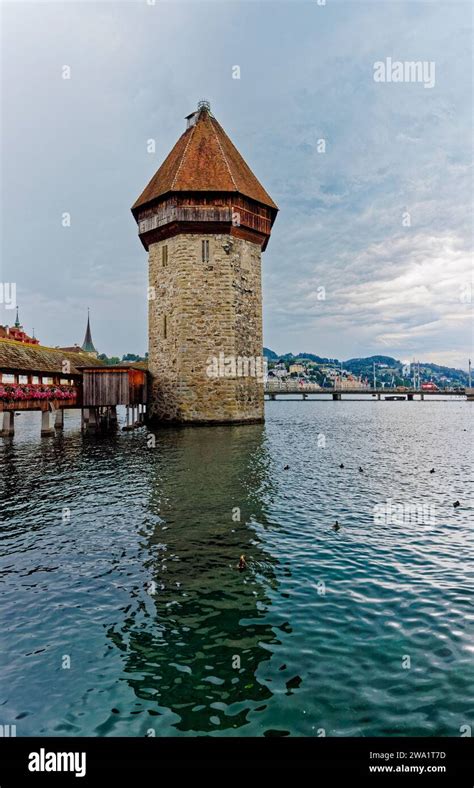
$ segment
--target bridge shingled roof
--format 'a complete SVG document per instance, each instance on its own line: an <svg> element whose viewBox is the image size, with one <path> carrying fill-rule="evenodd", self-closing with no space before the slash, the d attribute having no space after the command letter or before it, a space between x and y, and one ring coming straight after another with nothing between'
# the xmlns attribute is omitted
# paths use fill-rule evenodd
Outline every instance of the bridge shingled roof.
<svg viewBox="0 0 474 788"><path fill-rule="evenodd" d="M16 341L0 339L0 370L4 372L10 371L66 374L63 370L63 360L70 360L70 375L82 375L79 365L96 366L104 366L102 361L82 352L66 352L62 350L38 345L27 345Z"/></svg>

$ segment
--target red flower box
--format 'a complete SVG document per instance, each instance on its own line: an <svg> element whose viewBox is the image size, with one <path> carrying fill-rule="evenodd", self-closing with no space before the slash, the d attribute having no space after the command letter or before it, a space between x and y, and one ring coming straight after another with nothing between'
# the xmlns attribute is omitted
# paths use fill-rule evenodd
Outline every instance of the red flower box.
<svg viewBox="0 0 474 788"><path fill-rule="evenodd" d="M77 395L77 389L71 386L61 385L29 384L0 384L0 401L12 402L12 401L35 400L57 400L76 399Z"/></svg>

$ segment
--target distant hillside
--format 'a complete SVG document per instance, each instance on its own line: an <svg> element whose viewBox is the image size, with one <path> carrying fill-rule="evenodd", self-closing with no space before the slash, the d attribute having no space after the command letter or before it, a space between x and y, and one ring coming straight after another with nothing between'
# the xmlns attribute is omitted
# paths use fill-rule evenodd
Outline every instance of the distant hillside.
<svg viewBox="0 0 474 788"><path fill-rule="evenodd" d="M315 355L311 353L299 353L296 355L289 353L282 355L278 355L273 350L263 347L263 354L269 361L275 361L279 360L290 361L306 359L318 363L340 363L335 359L331 359Z"/></svg>
<svg viewBox="0 0 474 788"><path fill-rule="evenodd" d="M278 360L279 356L273 351L269 349L264 347L263 350L263 356L268 359L273 361L274 360Z"/></svg>
<svg viewBox="0 0 474 788"><path fill-rule="evenodd" d="M300 353L294 358L302 360L305 359L319 363L324 364L328 363L333 364L336 360L318 356L310 353Z"/></svg>
<svg viewBox="0 0 474 788"><path fill-rule="evenodd" d="M347 369L351 365L356 365L360 363L369 363L384 364L388 366L395 366L403 364L395 359L396 358L385 356L379 355L372 356L364 358L354 358L343 362Z"/></svg>

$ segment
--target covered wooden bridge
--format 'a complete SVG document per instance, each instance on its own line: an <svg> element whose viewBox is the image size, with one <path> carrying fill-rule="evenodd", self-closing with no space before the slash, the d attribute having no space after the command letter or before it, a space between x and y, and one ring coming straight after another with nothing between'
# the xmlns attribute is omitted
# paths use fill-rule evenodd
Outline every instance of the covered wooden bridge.
<svg viewBox="0 0 474 788"><path fill-rule="evenodd" d="M117 423L116 407L123 404L126 408L126 425L123 429L132 429L143 424L145 415L145 407L147 399L147 374L146 365L138 363L99 367L96 365L80 366L83 376L83 427L85 431L91 432L109 429Z"/></svg>
<svg viewBox="0 0 474 788"><path fill-rule="evenodd" d="M64 425L64 409L81 409L83 431L93 431L116 425L116 405L127 406L127 423L130 428L143 420L147 389L146 382L147 374L145 364L141 369L131 365L111 367L87 353L66 351L56 348L23 344L15 341L0 339L0 416L2 420L0 435L4 437L14 436L15 411L41 411L41 436L55 435L55 430L62 430ZM133 416L130 421L130 407ZM100 371L100 378L95 374Z"/></svg>

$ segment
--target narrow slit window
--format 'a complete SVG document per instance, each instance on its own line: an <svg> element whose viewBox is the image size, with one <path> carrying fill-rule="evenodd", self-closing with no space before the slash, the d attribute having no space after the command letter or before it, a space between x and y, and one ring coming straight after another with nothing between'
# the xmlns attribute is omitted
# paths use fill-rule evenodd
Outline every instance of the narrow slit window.
<svg viewBox="0 0 474 788"><path fill-rule="evenodd" d="M202 240L202 245L201 249L202 257L202 262L206 262L205 263L209 262L209 240Z"/></svg>
<svg viewBox="0 0 474 788"><path fill-rule="evenodd" d="M163 318L163 338L166 339L167 339L167 315L164 315Z"/></svg>
<svg viewBox="0 0 474 788"><path fill-rule="evenodd" d="M164 268L168 265L168 247L169 246L165 245L162 248L162 264Z"/></svg>

